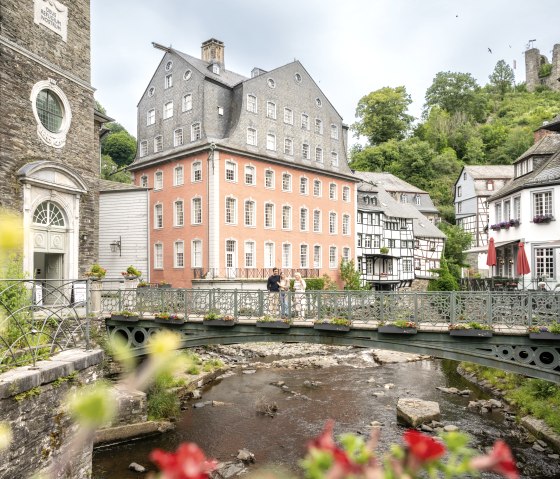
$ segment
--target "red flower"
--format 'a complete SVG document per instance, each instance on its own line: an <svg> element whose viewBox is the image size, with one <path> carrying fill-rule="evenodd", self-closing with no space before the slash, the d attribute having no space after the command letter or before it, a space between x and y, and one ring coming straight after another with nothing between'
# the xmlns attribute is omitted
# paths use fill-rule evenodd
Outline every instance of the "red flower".
<svg viewBox="0 0 560 479"><path fill-rule="evenodd" d="M441 457L445 454L446 450L442 444L431 437L411 429L404 433L403 437L408 446L410 452L419 462L425 462L437 459Z"/></svg>
<svg viewBox="0 0 560 479"><path fill-rule="evenodd" d="M337 448L333 438L333 434L334 422L332 419L329 419L326 424L321 435L314 439L308 443L308 450L313 448L321 450L332 451Z"/></svg>
<svg viewBox="0 0 560 479"><path fill-rule="evenodd" d="M160 449L154 449L150 455L150 460L155 463L162 472L164 479L207 479L210 472L215 469L217 463L213 460L207 460L202 450L195 443L184 443L180 445L175 453L164 451Z"/></svg>
<svg viewBox="0 0 560 479"><path fill-rule="evenodd" d="M508 479L518 479L519 475L513 456L510 449L504 441L500 440L496 441L490 455L481 456L474 458L471 462L471 467L480 471L489 471L497 473Z"/></svg>

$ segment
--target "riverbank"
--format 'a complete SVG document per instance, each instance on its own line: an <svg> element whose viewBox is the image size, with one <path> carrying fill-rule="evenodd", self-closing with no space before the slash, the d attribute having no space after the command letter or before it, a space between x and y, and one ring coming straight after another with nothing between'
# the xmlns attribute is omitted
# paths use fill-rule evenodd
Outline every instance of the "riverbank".
<svg viewBox="0 0 560 479"><path fill-rule="evenodd" d="M459 374L489 394L499 397L509 406L509 413L514 414L518 423L527 429L533 436L533 449L543 453L548 444L556 453L548 456L557 460L560 454L560 387L552 383L542 380L526 378L518 375L469 363L461 363L456 370Z"/></svg>

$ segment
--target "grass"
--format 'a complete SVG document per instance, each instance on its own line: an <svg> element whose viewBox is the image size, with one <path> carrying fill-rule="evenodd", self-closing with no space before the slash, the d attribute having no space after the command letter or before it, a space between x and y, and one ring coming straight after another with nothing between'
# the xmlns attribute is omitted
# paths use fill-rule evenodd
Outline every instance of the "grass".
<svg viewBox="0 0 560 479"><path fill-rule="evenodd" d="M223 367L224 363L219 359L211 359L207 361L206 361L203 366L203 371L206 372L212 372Z"/></svg>
<svg viewBox="0 0 560 479"><path fill-rule="evenodd" d="M460 363L466 371L473 373L479 378L484 379L500 390L504 391L504 398L518 409L521 415L530 415L542 420L557 433L560 434L560 386L550 382L539 379L532 379L499 370L476 365L469 363Z"/></svg>
<svg viewBox="0 0 560 479"><path fill-rule="evenodd" d="M148 391L147 405L148 419L153 420L169 419L178 417L180 410L180 401L175 391L169 389L178 386L178 381L170 374L159 374L154 384Z"/></svg>

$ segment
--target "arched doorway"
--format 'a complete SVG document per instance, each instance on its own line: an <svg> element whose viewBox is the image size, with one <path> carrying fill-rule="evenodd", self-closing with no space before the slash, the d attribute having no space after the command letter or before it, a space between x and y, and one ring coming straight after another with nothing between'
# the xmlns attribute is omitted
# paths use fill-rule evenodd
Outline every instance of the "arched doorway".
<svg viewBox="0 0 560 479"><path fill-rule="evenodd" d="M35 209L32 216L33 255L34 275L35 279L58 280L63 279L64 274L66 247L68 243L68 223L66 214L61 206L50 200L47 200L40 203Z"/></svg>

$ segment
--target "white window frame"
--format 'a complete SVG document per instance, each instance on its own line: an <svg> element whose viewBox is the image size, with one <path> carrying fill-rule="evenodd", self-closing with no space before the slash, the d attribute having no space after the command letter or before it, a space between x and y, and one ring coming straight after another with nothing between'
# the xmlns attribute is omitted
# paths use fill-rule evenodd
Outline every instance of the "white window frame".
<svg viewBox="0 0 560 479"><path fill-rule="evenodd" d="M315 119L314 132L317 134L323 135L323 123L321 119L317 118Z"/></svg>
<svg viewBox="0 0 560 479"><path fill-rule="evenodd" d="M173 75L171 74L167 74L169 75L165 75L164 84L164 89L167 89L172 87L173 85Z"/></svg>
<svg viewBox="0 0 560 479"><path fill-rule="evenodd" d="M334 151L331 151L331 165L335 167L338 167L339 165L339 160L338 153Z"/></svg>
<svg viewBox="0 0 560 479"><path fill-rule="evenodd" d="M236 162L232 160L226 160L225 165L225 181L229 182L233 182L236 183L237 181L237 162ZM230 172L230 170L233 174L233 179L229 178L228 180L228 172Z"/></svg>
<svg viewBox="0 0 560 479"><path fill-rule="evenodd" d="M545 191L532 192L533 213L533 217L540 215L554 215L553 204L554 198L552 190L547 190Z"/></svg>
<svg viewBox="0 0 560 479"><path fill-rule="evenodd" d="M246 240L244 243L244 267L247 268L252 268L250 269L256 268L256 244L254 240ZM250 259L250 261L247 260Z"/></svg>
<svg viewBox="0 0 560 479"><path fill-rule="evenodd" d="M202 180L202 162L198 160L194 162L193 161L191 168L191 181L192 183L201 182Z"/></svg>
<svg viewBox="0 0 560 479"><path fill-rule="evenodd" d="M254 186L256 186L257 181L256 176L256 167L252 165L246 165L244 168L244 181L245 185Z"/></svg>
<svg viewBox="0 0 560 479"><path fill-rule="evenodd" d="M301 116L301 129L308 131L309 131L310 127L309 122L309 115L305 114L307 113L302 113Z"/></svg>
<svg viewBox="0 0 560 479"><path fill-rule="evenodd" d="M252 113L258 113L258 100L256 96L251 94L247 94L246 101L246 110Z"/></svg>
<svg viewBox="0 0 560 479"><path fill-rule="evenodd" d="M203 259L202 240L198 239L193 239L191 242L191 268L202 268L203 263Z"/></svg>
<svg viewBox="0 0 560 479"><path fill-rule="evenodd" d="M163 180L163 171L159 170L161 171L156 171L154 174L154 190L162 190L164 185Z"/></svg>
<svg viewBox="0 0 560 479"><path fill-rule="evenodd" d="M183 128L179 128L174 130L173 134L174 144L175 147L183 145L184 143Z"/></svg>
<svg viewBox="0 0 560 479"><path fill-rule="evenodd" d="M286 107L284 109L284 123L291 125L293 125L293 121L294 117L293 114L293 110L290 109Z"/></svg>
<svg viewBox="0 0 560 479"><path fill-rule="evenodd" d="M184 225L184 201L181 199L177 199L179 200L174 201L173 205L174 215L173 222L174 222L173 226L176 227L183 227Z"/></svg>
<svg viewBox="0 0 560 479"><path fill-rule="evenodd" d="M301 207L300 208L300 231L301 231L305 232L309 230L309 210L307 207L303 206Z"/></svg>
<svg viewBox="0 0 560 479"><path fill-rule="evenodd" d="M345 235L350 235L350 215L346 214L343 214L342 219L342 234Z"/></svg>
<svg viewBox="0 0 560 479"><path fill-rule="evenodd" d="M163 269L163 244L158 242L154 244L154 270L159 270Z"/></svg>
<svg viewBox="0 0 560 479"><path fill-rule="evenodd" d="M266 202L264 205L264 228L267 229L274 229L275 227L275 204L271 202ZM270 215L268 214L270 209Z"/></svg>
<svg viewBox="0 0 560 479"><path fill-rule="evenodd" d="M174 242L174 268L184 268L185 263L184 254L185 254L184 241L182 240L178 240Z"/></svg>
<svg viewBox="0 0 560 479"><path fill-rule="evenodd" d="M284 154L286 155L293 156L294 152L293 147L293 140L290 138L285 138L284 141Z"/></svg>
<svg viewBox="0 0 560 479"><path fill-rule="evenodd" d="M300 246L300 267L303 268L308 268L309 266L309 245L306 243L301 243Z"/></svg>
<svg viewBox="0 0 560 479"><path fill-rule="evenodd" d="M151 109L147 111L146 116L146 124L147 126L154 125L155 123L155 109Z"/></svg>
<svg viewBox="0 0 560 479"><path fill-rule="evenodd" d="M322 181L318 179L314 179L313 186L313 196L317 198L322 196Z"/></svg>
<svg viewBox="0 0 560 479"><path fill-rule="evenodd" d="M320 209L317 208L313 210L313 232L317 233L321 233L322 231L322 213Z"/></svg>
<svg viewBox="0 0 560 479"><path fill-rule="evenodd" d="M309 191L309 180L306 176L301 176L300 178L299 193L302 195L308 195Z"/></svg>
<svg viewBox="0 0 560 479"><path fill-rule="evenodd" d="M140 178L140 186L144 188L147 188L148 186L148 176L146 175L142 175Z"/></svg>
<svg viewBox="0 0 560 479"><path fill-rule="evenodd" d="M256 225L256 201L251 198L244 200L243 224L245 227L254 228Z"/></svg>
<svg viewBox="0 0 560 479"><path fill-rule="evenodd" d="M324 161L323 153L323 149L320 147L316 147L315 150L315 161L322 164Z"/></svg>
<svg viewBox="0 0 560 479"><path fill-rule="evenodd" d="M204 222L202 221L203 216L202 197L198 196L191 199L191 225L200 225Z"/></svg>
<svg viewBox="0 0 560 479"><path fill-rule="evenodd" d="M291 192L292 190L292 175L289 173L286 172L282 173L282 191L285 192Z"/></svg>
<svg viewBox="0 0 560 479"><path fill-rule="evenodd" d="M266 146L267 150L272 151L276 151L276 135L272 134L273 133L268 133L267 136Z"/></svg>
<svg viewBox="0 0 560 479"><path fill-rule="evenodd" d="M198 140L202 138L201 126L201 122L196 122L191 125L191 142L193 142Z"/></svg>
<svg viewBox="0 0 560 479"><path fill-rule="evenodd" d="M335 246L330 246L329 249L329 268L332 269L336 269L338 265L337 247Z"/></svg>
<svg viewBox="0 0 560 479"><path fill-rule="evenodd" d="M258 144L258 133L256 129L248 126L247 131L247 144L253 146L257 146Z"/></svg>
<svg viewBox="0 0 560 479"><path fill-rule="evenodd" d="M148 155L148 141L146 140L144 140L140 142L140 157L144 157Z"/></svg>
<svg viewBox="0 0 560 479"><path fill-rule="evenodd" d="M275 175L274 170L270 169L266 169L264 177L265 177L265 188L270 189L274 189L275 187Z"/></svg>
<svg viewBox="0 0 560 479"><path fill-rule="evenodd" d="M185 181L185 177L183 167L183 165L179 165L174 168L173 169L173 186L181 186Z"/></svg>
<svg viewBox="0 0 560 479"><path fill-rule="evenodd" d="M310 146L307 142L303 142L302 145L302 158L305 160L310 160Z"/></svg>
<svg viewBox="0 0 560 479"><path fill-rule="evenodd" d="M351 257L351 251L350 247L346 247L348 246L342 248L342 257L345 262L346 262L350 261Z"/></svg>
<svg viewBox="0 0 560 479"><path fill-rule="evenodd" d="M154 206L154 229L162 229L164 224L163 219L163 204L161 203L156 203Z"/></svg>
<svg viewBox="0 0 560 479"><path fill-rule="evenodd" d="M329 213L329 234L337 234L338 226L338 220L337 213L332 211L330 212Z"/></svg>
<svg viewBox="0 0 560 479"><path fill-rule="evenodd" d="M331 139L339 140L339 135L338 126L334 124L331 124L331 136L330 134Z"/></svg>
<svg viewBox="0 0 560 479"><path fill-rule="evenodd" d="M315 244L313 247L313 268L319 268L319 270L322 266L322 249L321 245Z"/></svg>
<svg viewBox="0 0 560 479"><path fill-rule="evenodd" d="M263 257L264 263L264 267L267 268L271 268L275 267L275 243L271 241L265 241L264 244L264 259ZM269 249L269 251L266 250ZM266 246L269 245L271 246Z"/></svg>
<svg viewBox="0 0 560 479"><path fill-rule="evenodd" d="M346 186L343 186L342 191L342 200L345 202L350 202L350 187Z"/></svg>
<svg viewBox="0 0 560 479"><path fill-rule="evenodd" d="M182 111L184 112L191 111L192 109L192 93L188 93L183 96L182 101Z"/></svg>
<svg viewBox="0 0 560 479"><path fill-rule="evenodd" d="M168 119L173 117L173 101L168 101L170 102L166 102L163 107L163 120Z"/></svg>
<svg viewBox="0 0 560 479"><path fill-rule="evenodd" d="M332 200L337 200L337 184L333 182L332 182L330 183L329 184L329 199Z"/></svg>
<svg viewBox="0 0 560 479"><path fill-rule="evenodd" d="M163 151L163 136L161 135L156 135L158 136L154 137L154 153L160 152Z"/></svg>
<svg viewBox="0 0 560 479"><path fill-rule="evenodd" d="M232 225L237 225L237 198L228 195L225 199L225 207L224 211L225 217L224 215L225 224ZM229 214L231 221L228 221L228 210ZM228 207L229 204L232 208Z"/></svg>
<svg viewBox="0 0 560 479"><path fill-rule="evenodd" d="M271 101L267 101L266 117L272 119L277 120L276 105L275 103Z"/></svg>
<svg viewBox="0 0 560 479"><path fill-rule="evenodd" d="M284 242L283 244L282 242L282 268L291 268L292 266L292 244L288 242Z"/></svg>
<svg viewBox="0 0 560 479"><path fill-rule="evenodd" d="M292 230L292 206L290 205L283 205L282 208L282 222L281 229L285 231L289 231Z"/></svg>

